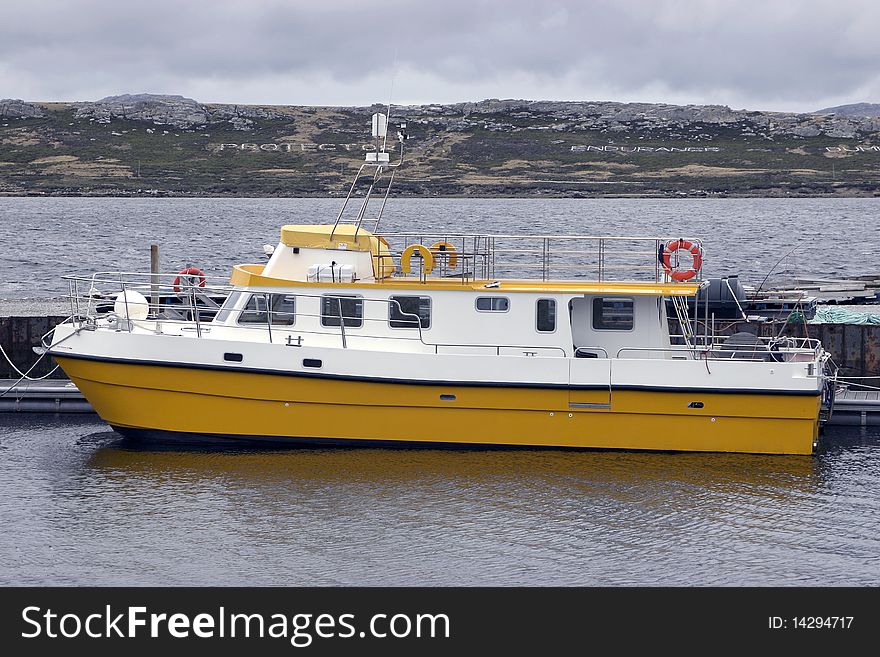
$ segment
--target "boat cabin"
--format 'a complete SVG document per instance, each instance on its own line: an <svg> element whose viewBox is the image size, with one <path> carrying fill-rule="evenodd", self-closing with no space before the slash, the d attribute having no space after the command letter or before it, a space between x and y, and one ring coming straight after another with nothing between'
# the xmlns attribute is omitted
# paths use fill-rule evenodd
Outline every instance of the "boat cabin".
<svg viewBox="0 0 880 657"><path fill-rule="evenodd" d="M674 357L665 299L693 296L700 283L663 281L662 267L651 262L661 240L634 238L648 257L653 280L609 280L612 251L633 258L631 247L611 238L494 236L480 235L390 235L387 239L351 224L285 226L267 265L238 265L232 276L233 289L211 326L232 331L262 328L275 340L292 338L298 342L363 349L588 358L615 358L626 352L644 358ZM575 268L577 277L552 279L554 259L564 268ZM535 280L535 259L540 266ZM595 280L585 278L595 272Z"/></svg>

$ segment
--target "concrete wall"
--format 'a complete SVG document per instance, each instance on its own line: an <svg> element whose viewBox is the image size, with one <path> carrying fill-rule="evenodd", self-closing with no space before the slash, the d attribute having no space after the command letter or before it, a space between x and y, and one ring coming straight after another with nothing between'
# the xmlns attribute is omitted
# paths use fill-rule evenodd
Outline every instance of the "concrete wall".
<svg viewBox="0 0 880 657"><path fill-rule="evenodd" d="M841 369L840 376L880 376L880 325L860 325L823 324L819 325L809 325L810 336L820 339L827 350L832 353L834 360Z"/></svg>
<svg viewBox="0 0 880 657"><path fill-rule="evenodd" d="M40 338L53 327L64 320L66 316L31 317L21 316L13 317L0 317L0 343L8 356L16 366L24 372L40 357L34 352L33 347L40 345ZM29 376L43 376L57 365L51 357L45 357ZM18 379L19 375L15 372L6 360L0 354L0 379ZM66 375L59 368L50 378L65 379Z"/></svg>

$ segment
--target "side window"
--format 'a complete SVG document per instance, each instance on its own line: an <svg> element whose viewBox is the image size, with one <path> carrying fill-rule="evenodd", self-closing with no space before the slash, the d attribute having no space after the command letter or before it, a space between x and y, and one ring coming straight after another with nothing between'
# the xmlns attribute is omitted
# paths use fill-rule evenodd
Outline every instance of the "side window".
<svg viewBox="0 0 880 657"><path fill-rule="evenodd" d="M267 313L266 294L252 294L238 320L238 324L267 324L269 314L271 314L271 322L273 326L293 325L295 320L295 295L273 294L268 295L271 306L271 313Z"/></svg>
<svg viewBox="0 0 880 657"><path fill-rule="evenodd" d="M214 317L213 321L219 323L223 323L228 320L239 300L242 296L242 292L238 291L232 291L224 301L221 307Z"/></svg>
<svg viewBox="0 0 880 657"><path fill-rule="evenodd" d="M361 327L363 323L363 300L359 297L351 295L322 296L321 313L321 325L327 327L340 326L340 315L345 327Z"/></svg>
<svg viewBox="0 0 880 657"><path fill-rule="evenodd" d="M509 299L505 297L478 297L476 300L476 310L483 312L507 312L509 309Z"/></svg>
<svg viewBox="0 0 880 657"><path fill-rule="evenodd" d="M598 297L593 299L592 306L592 325L594 330L608 330L625 331L632 330L634 326L634 311L633 300L629 298L611 297Z"/></svg>
<svg viewBox="0 0 880 657"><path fill-rule="evenodd" d="M539 299L536 304L536 330L539 332L554 332L556 329L556 301L552 299Z"/></svg>
<svg viewBox="0 0 880 657"><path fill-rule="evenodd" d="M416 328L420 325L423 330L431 327L431 297L409 296L391 296L389 307L389 324L391 328ZM412 316L417 315L418 320Z"/></svg>
<svg viewBox="0 0 880 657"><path fill-rule="evenodd" d="M266 300L264 295L253 294L250 298L239 316L238 324L267 324Z"/></svg>
<svg viewBox="0 0 880 657"><path fill-rule="evenodd" d="M293 325L295 321L295 309L296 299L295 295L272 294L271 297L271 321L272 325Z"/></svg>

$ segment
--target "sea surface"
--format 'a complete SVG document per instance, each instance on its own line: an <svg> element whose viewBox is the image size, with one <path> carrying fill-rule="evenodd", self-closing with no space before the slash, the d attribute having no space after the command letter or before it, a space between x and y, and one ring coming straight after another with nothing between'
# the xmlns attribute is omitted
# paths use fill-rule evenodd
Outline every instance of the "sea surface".
<svg viewBox="0 0 880 657"><path fill-rule="evenodd" d="M156 451L130 445L93 416L0 414L0 585L469 585L880 586L880 429L832 428L821 453L813 457L587 451L486 451L359 449L260 451Z"/></svg>
<svg viewBox="0 0 880 657"><path fill-rule="evenodd" d="M785 586L880 585L880 428L828 427L819 453L813 457L584 451L356 449L260 451L162 451L129 444L94 415L4 414L0 421L0 585L562 585ZM448 227L452 230L497 232L694 235L706 239L707 275L738 273L757 281L789 250L775 274L831 276L877 273L880 268L880 199L532 200L407 199L391 201L382 228L391 231ZM263 244L277 242L279 224L333 221L338 200L290 199L6 199L0 199L0 298L53 297L66 291L59 276L96 270L147 270L150 242L160 242L167 270L190 263L222 276L235 262L260 262Z"/></svg>
<svg viewBox="0 0 880 657"><path fill-rule="evenodd" d="M880 273L880 198L762 199L390 199L379 232L447 231L464 233L662 236L703 238L705 249L705 276L739 274L744 281L758 284L769 274L768 284L801 276L831 277ZM61 276L106 271L146 272L150 266L150 243L160 244L163 271L175 272L187 265L198 266L212 276L228 277L234 263L264 262L263 244L278 244L280 226L287 223L333 223L341 206L341 199L228 199L0 198L0 299L55 297L68 293Z"/></svg>

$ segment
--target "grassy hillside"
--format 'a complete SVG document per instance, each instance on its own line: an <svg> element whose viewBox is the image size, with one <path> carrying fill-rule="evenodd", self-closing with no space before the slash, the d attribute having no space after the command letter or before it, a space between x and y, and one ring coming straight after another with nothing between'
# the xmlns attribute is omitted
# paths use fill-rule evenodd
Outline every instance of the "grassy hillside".
<svg viewBox="0 0 880 657"><path fill-rule="evenodd" d="M761 131L752 119L717 122L642 119L566 118L570 113L564 102L526 108L484 103L395 109L396 119L408 121L407 163L396 178L398 195L557 195L561 196L632 195L880 195L880 133L862 131L845 137L829 136L829 129L812 136L799 136L789 131ZM261 113L238 107L233 115L226 106L203 106L213 116L202 124L178 126L122 116L100 116L81 104L40 104L42 116L0 119L0 194L105 195L313 196L344 194L369 145L369 116L376 108L341 108L277 107Z"/></svg>

